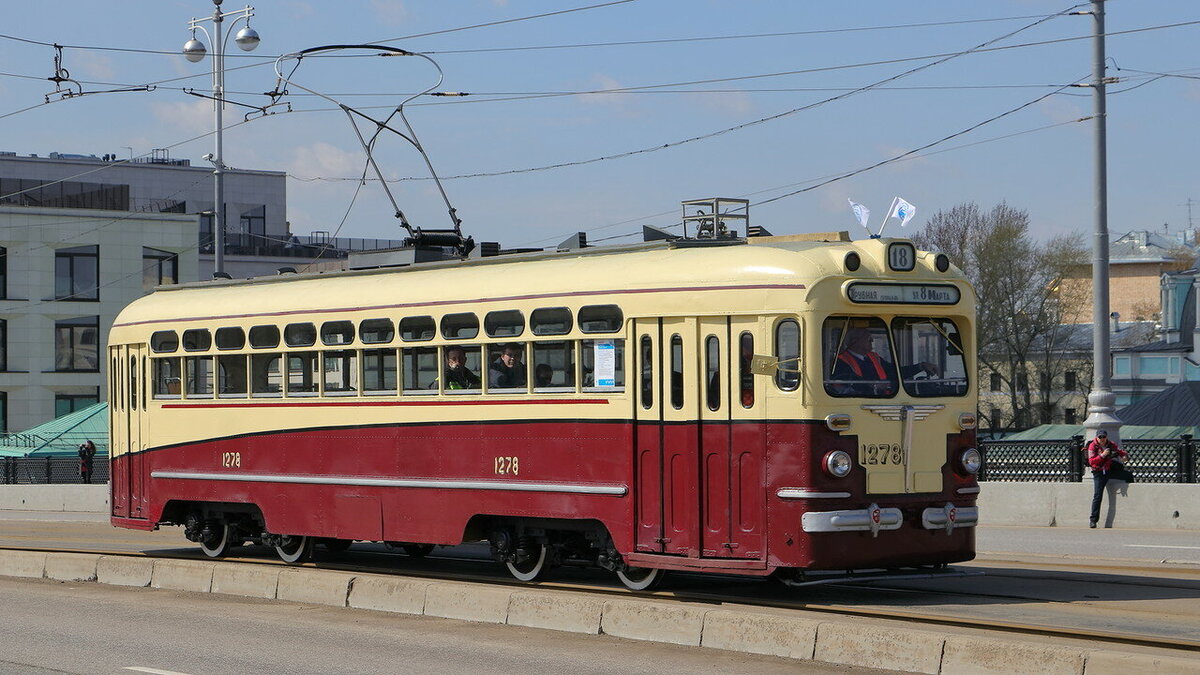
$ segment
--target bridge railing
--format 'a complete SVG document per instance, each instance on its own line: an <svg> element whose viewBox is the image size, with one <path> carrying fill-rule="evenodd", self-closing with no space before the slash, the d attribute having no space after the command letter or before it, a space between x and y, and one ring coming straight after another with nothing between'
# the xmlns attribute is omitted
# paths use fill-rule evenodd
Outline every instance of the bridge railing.
<svg viewBox="0 0 1200 675"><path fill-rule="evenodd" d="M1081 482L1088 468L1084 454L1083 436L1075 436L1067 440L1012 441L996 440L979 441L979 447L984 459L979 476L980 481ZM1126 465L1140 483L1198 483L1196 442L1187 434L1175 439L1141 439L1124 441L1119 444L1129 455Z"/></svg>
<svg viewBox="0 0 1200 675"><path fill-rule="evenodd" d="M63 456L52 456L48 457L14 457L0 458L0 484L10 484L83 483L80 473L80 461L77 457ZM94 459L91 483L107 483L109 479L109 463L107 455L97 455Z"/></svg>

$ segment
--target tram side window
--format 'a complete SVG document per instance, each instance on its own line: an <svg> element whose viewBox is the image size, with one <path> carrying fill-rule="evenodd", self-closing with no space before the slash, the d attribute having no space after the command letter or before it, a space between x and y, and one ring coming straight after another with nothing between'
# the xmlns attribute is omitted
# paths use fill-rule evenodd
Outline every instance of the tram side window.
<svg viewBox="0 0 1200 675"><path fill-rule="evenodd" d="M518 310L500 310L490 312L485 315L484 325L486 334L490 337L496 338L517 337L524 333L525 323L524 315Z"/></svg>
<svg viewBox="0 0 1200 675"><path fill-rule="evenodd" d="M239 354L237 355L222 355L217 357L218 363L218 388L219 396L234 398L245 397L247 393L247 355Z"/></svg>
<svg viewBox="0 0 1200 675"><path fill-rule="evenodd" d="M744 331L739 337L739 381L741 405L745 408L752 408L755 400L754 377L751 366L754 350L754 343L753 334Z"/></svg>
<svg viewBox="0 0 1200 675"><path fill-rule="evenodd" d="M321 331L321 339L323 344L332 346L337 345L348 345L354 341L354 326L352 322L348 321L330 321L322 324Z"/></svg>
<svg viewBox="0 0 1200 675"><path fill-rule="evenodd" d="M571 311L563 306L556 308L539 308L532 312L530 321L533 334L538 336L557 335L564 335L571 332L573 325L573 319Z"/></svg>
<svg viewBox="0 0 1200 675"><path fill-rule="evenodd" d="M479 334L479 319L474 313L456 313L443 316L441 320L441 328L442 336L447 339L473 339Z"/></svg>
<svg viewBox="0 0 1200 675"><path fill-rule="evenodd" d="M215 337L217 349L222 350L227 350L242 349L245 345L245 334L242 328L238 327L226 327L217 329Z"/></svg>
<svg viewBox="0 0 1200 675"><path fill-rule="evenodd" d="M316 339L316 329L314 323L294 323L286 326L284 332L284 338L285 344L289 347L305 347L314 346Z"/></svg>
<svg viewBox="0 0 1200 675"><path fill-rule="evenodd" d="M206 329L192 329L184 331L182 339L184 350L189 352L206 351L211 348L212 340L211 333Z"/></svg>
<svg viewBox="0 0 1200 675"><path fill-rule="evenodd" d="M393 395L397 393L398 361L395 349L369 349L362 352L363 365L363 384L364 394L371 395ZM365 341L366 334L362 334Z"/></svg>
<svg viewBox="0 0 1200 675"><path fill-rule="evenodd" d="M650 409L653 405L653 362L654 358L653 351L653 342L650 335L642 335L640 343L640 364L641 368L640 379L640 396L643 409Z"/></svg>
<svg viewBox="0 0 1200 675"><path fill-rule="evenodd" d="M775 334L775 355L779 360L779 369L776 374L775 380L778 388L785 391L792 391L798 388L800 379L800 329L797 321L790 319L785 319L777 324Z"/></svg>
<svg viewBox="0 0 1200 675"><path fill-rule="evenodd" d="M399 326L402 341L423 341L430 340L434 337L436 330L436 325L434 319L430 316L418 316L414 317L406 317L401 320Z"/></svg>
<svg viewBox="0 0 1200 675"><path fill-rule="evenodd" d="M214 390L213 373L213 356L190 356L185 358L186 380L186 388L185 393L188 398L211 398Z"/></svg>
<svg viewBox="0 0 1200 675"><path fill-rule="evenodd" d="M552 342L535 342L532 346L532 357L535 391L554 391L575 390L575 376L574 341L554 341Z"/></svg>
<svg viewBox="0 0 1200 675"><path fill-rule="evenodd" d="M608 340L585 340L581 342L581 352L583 387L588 390L597 391L623 391L625 386L625 357L624 340L618 339Z"/></svg>
<svg viewBox="0 0 1200 675"><path fill-rule="evenodd" d="M283 383L282 363L283 355L279 353L263 353L250 355L251 369L251 394L255 397L277 397L282 395ZM253 342L253 328L250 336Z"/></svg>
<svg viewBox="0 0 1200 675"><path fill-rule="evenodd" d="M138 391L137 386L138 382L137 373L137 362L136 357L131 356L129 360L129 390L130 410L138 410Z"/></svg>
<svg viewBox="0 0 1200 675"><path fill-rule="evenodd" d="M670 399L672 407L676 409L682 409L684 405L684 380L683 347L681 335L676 334L671 336L670 345Z"/></svg>
<svg viewBox="0 0 1200 675"><path fill-rule="evenodd" d="M319 382L319 352L313 351L306 352L292 352L287 354L287 396L313 396L318 392Z"/></svg>
<svg viewBox="0 0 1200 675"><path fill-rule="evenodd" d="M251 347L257 349L268 349L278 347L280 339L280 333L278 327L273 325L261 325L252 327L249 332L249 339Z"/></svg>
<svg viewBox="0 0 1200 675"><path fill-rule="evenodd" d="M892 320L892 333L895 340L897 357L902 383L907 393L915 397L965 396L968 388L968 380L961 334L953 320L915 317L900 317Z"/></svg>
<svg viewBox="0 0 1200 675"><path fill-rule="evenodd" d="M361 341L366 344L385 344L393 341L395 334L395 327L391 319L383 318L379 319L371 319L363 320L359 325L359 333Z"/></svg>
<svg viewBox="0 0 1200 675"><path fill-rule="evenodd" d="M616 332L621 329L623 322L622 310L616 305L588 305L580 308L578 314L578 322L581 331L585 333L607 333Z"/></svg>
<svg viewBox="0 0 1200 675"><path fill-rule="evenodd" d="M401 360L402 364L403 388L405 394L422 394L435 393L438 387L439 367L437 347L421 347L419 348L407 348L403 350Z"/></svg>
<svg viewBox="0 0 1200 675"><path fill-rule="evenodd" d="M823 370L825 391L831 395L841 397L888 398L894 396L899 387L895 367L891 360L892 351L890 333L882 320L874 317L834 317L826 318L822 331Z"/></svg>
<svg viewBox="0 0 1200 675"><path fill-rule="evenodd" d="M528 364L525 358L525 349L523 344L518 342L493 344L488 346L488 393L523 393L527 390L528 376Z"/></svg>
<svg viewBox="0 0 1200 675"><path fill-rule="evenodd" d="M444 381L442 387L442 392L461 394L465 393L476 394L482 392L482 366L481 347L477 345L448 345L443 348L443 360L442 369Z"/></svg>
<svg viewBox="0 0 1200 675"><path fill-rule="evenodd" d="M177 333L171 329L166 331L158 331L152 334L150 342L152 351L159 353L170 353L175 352L178 348L179 341Z"/></svg>
<svg viewBox="0 0 1200 675"><path fill-rule="evenodd" d="M153 392L154 398L178 398L181 390L181 357L170 357L168 358L157 358L152 360L153 378Z"/></svg>
<svg viewBox="0 0 1200 675"><path fill-rule="evenodd" d="M330 350L323 353L324 394L329 395L352 395L357 393L358 386L357 350Z"/></svg>
<svg viewBox="0 0 1200 675"><path fill-rule="evenodd" d="M719 410L721 406L721 392L722 382L720 370L720 339L714 335L708 335L705 340L705 374L706 402L709 409L713 411Z"/></svg>

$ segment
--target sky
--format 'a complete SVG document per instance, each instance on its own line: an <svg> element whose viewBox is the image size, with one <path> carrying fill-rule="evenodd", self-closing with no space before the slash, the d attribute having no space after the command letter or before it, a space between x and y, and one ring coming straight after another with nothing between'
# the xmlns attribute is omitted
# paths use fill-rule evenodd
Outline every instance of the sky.
<svg viewBox="0 0 1200 675"><path fill-rule="evenodd" d="M1094 224L1094 121L1090 88L1065 86L1089 80L1092 66L1092 17L1056 15L1090 3L1026 0L895 2L891 0L559 0L264 0L250 22L263 38L256 52L242 53L231 40L226 51L228 100L264 107L277 84L276 57L319 45L377 43L429 55L445 76L435 91L468 93L461 97L418 97L403 108L469 235L509 246L553 246L577 231L613 243L639 241L642 224L669 228L680 222L679 201L717 196L750 199L750 222L779 234L844 230L865 237L847 204L849 198L872 209L871 228L878 229L895 195L917 207L910 230L938 211L972 200L986 208L1002 201L1029 212L1036 236L1077 233L1085 243ZM180 55L190 18L212 15L210 0L45 1L25 4L0 27L0 152L143 155L161 147L198 165L212 148L213 103L183 90L210 91L212 40L200 34L211 56L191 64ZM270 113L244 121L248 107L227 105L224 162L235 168L287 171L288 219L297 235L320 229L349 237L400 238L404 235L378 182L359 183L366 157L340 103L382 120L410 95L437 84L437 71L422 58L350 50L283 63L293 85ZM1200 136L1194 127L1200 102L1200 3L1182 0L1108 0L1107 11L1108 99L1109 227L1114 236L1136 229L1181 231L1189 224L1188 201L1200 198ZM429 229L449 226L445 207L419 154L403 138L385 132L373 154L410 223ZM54 93L54 44L64 45L61 65L86 93L154 83L154 90L66 97ZM887 233L904 234L893 219ZM227 1L226 12L246 6ZM1200 227L1200 201L1192 218Z"/></svg>

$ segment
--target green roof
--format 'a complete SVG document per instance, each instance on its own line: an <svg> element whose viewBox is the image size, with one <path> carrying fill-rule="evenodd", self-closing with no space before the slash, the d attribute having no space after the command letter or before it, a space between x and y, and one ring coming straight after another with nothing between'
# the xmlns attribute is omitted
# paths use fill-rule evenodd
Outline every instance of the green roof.
<svg viewBox="0 0 1200 675"><path fill-rule="evenodd" d="M1121 440L1162 439L1177 439L1183 434L1197 435L1198 427L1186 426L1156 426L1126 425L1121 427L1119 435ZM1027 430L1007 435L1002 440L1066 440L1075 435L1081 435L1086 436L1086 429L1081 425L1053 424L1044 424Z"/></svg>
<svg viewBox="0 0 1200 675"><path fill-rule="evenodd" d="M96 444L98 454L105 455L108 449L108 424L107 403L95 404L24 431L0 435L0 456L18 457L27 456L38 456L75 455L79 445L90 439Z"/></svg>

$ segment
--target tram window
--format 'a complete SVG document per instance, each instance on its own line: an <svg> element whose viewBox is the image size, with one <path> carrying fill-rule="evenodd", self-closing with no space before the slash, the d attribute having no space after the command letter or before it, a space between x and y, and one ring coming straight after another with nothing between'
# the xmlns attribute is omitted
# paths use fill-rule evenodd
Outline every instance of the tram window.
<svg viewBox="0 0 1200 675"><path fill-rule="evenodd" d="M684 380L683 347L681 335L676 334L671 337L670 344L670 399L672 407L676 409L682 409L684 405Z"/></svg>
<svg viewBox="0 0 1200 675"><path fill-rule="evenodd" d="M399 326L402 341L425 341L433 338L436 331L436 324L431 316L417 316L415 317L406 317L401 320Z"/></svg>
<svg viewBox="0 0 1200 675"><path fill-rule="evenodd" d="M222 355L217 357L218 365L218 396L234 398L243 397L247 394L247 360L245 355Z"/></svg>
<svg viewBox="0 0 1200 675"><path fill-rule="evenodd" d="M964 353L961 334L953 320L915 317L900 317L892 320L892 331L902 383L906 392L916 397L965 396L968 388L968 376L964 360Z"/></svg>
<svg viewBox="0 0 1200 675"><path fill-rule="evenodd" d="M166 331L158 331L152 334L150 342L151 348L154 352L161 353L168 353L175 352L178 348L179 341L177 332L171 330Z"/></svg>
<svg viewBox="0 0 1200 675"><path fill-rule="evenodd" d="M475 338L479 332L479 319L474 313L456 313L444 315L441 320L441 335L447 339L468 339Z"/></svg>
<svg viewBox="0 0 1200 675"><path fill-rule="evenodd" d="M288 396L313 396L318 392L319 382L319 352L312 351L308 352L295 352L287 354L287 379L286 384Z"/></svg>
<svg viewBox="0 0 1200 675"><path fill-rule="evenodd" d="M484 321L485 331L488 336L493 338L514 337L520 336L525 330L525 321L523 313L518 310L501 310L487 313Z"/></svg>
<svg viewBox="0 0 1200 675"><path fill-rule="evenodd" d="M181 357L170 357L168 358L157 358L152 360L153 380L153 392L154 398L178 398L181 390Z"/></svg>
<svg viewBox="0 0 1200 675"><path fill-rule="evenodd" d="M137 410L138 406L137 385L138 380L137 375L137 362L136 357L131 356L129 360L129 366L130 370L129 377L129 397L131 410Z"/></svg>
<svg viewBox="0 0 1200 675"><path fill-rule="evenodd" d="M588 391L623 391L625 384L625 369L624 340L618 339L581 341L581 353L583 387Z"/></svg>
<svg viewBox="0 0 1200 675"><path fill-rule="evenodd" d="M574 341L555 341L553 342L536 342L532 344L532 357L535 391L573 391L575 387L575 376Z"/></svg>
<svg viewBox="0 0 1200 675"><path fill-rule="evenodd" d="M653 405L653 343L650 335L642 335L640 345L641 387L641 404L644 409L650 409Z"/></svg>
<svg viewBox="0 0 1200 675"><path fill-rule="evenodd" d="M835 316L825 319L822 331L823 370L825 391L833 396L849 397L888 398L894 396L899 387L896 377L896 370L892 362L890 333L882 320L874 317L860 317Z"/></svg>
<svg viewBox="0 0 1200 675"><path fill-rule="evenodd" d="M560 307L556 308L540 308L533 311L531 317L531 326L533 334L538 336L555 335L563 335L569 333L573 326L573 320L571 312L568 308Z"/></svg>
<svg viewBox="0 0 1200 675"><path fill-rule="evenodd" d="M273 325L261 325L252 327L249 332L249 341L252 348L261 349L274 348L278 347L280 339L280 333L278 327Z"/></svg>
<svg viewBox="0 0 1200 675"><path fill-rule="evenodd" d="M708 408L713 411L719 410L721 406L721 391L722 383L720 369L720 341L716 335L708 335L705 341L705 376L706 400Z"/></svg>
<svg viewBox="0 0 1200 675"><path fill-rule="evenodd" d="M578 319L580 330L584 333L607 333L616 332L621 329L623 322L622 310L616 305L591 305L581 307L578 313Z"/></svg>
<svg viewBox="0 0 1200 675"><path fill-rule="evenodd" d="M482 392L482 379L483 367L481 361L481 346L448 345L443 348L443 371L444 381L442 385L442 393L465 394L477 394Z"/></svg>
<svg viewBox="0 0 1200 675"><path fill-rule="evenodd" d="M754 386L754 377L751 366L754 350L753 334L744 331L739 337L739 380L741 405L745 408L753 408L755 395Z"/></svg>
<svg viewBox="0 0 1200 675"><path fill-rule="evenodd" d="M349 321L330 321L322 324L321 329L321 340L323 344L332 346L335 345L347 345L353 342L355 333L353 323Z"/></svg>
<svg viewBox="0 0 1200 675"><path fill-rule="evenodd" d="M260 353L250 355L251 373L251 394L255 397L277 397L282 395L283 384L282 361L282 353Z"/></svg>
<svg viewBox="0 0 1200 675"><path fill-rule="evenodd" d="M215 339L216 345L218 350L227 350L242 349L245 345L245 334L242 328L238 327L224 327L216 330Z"/></svg>
<svg viewBox="0 0 1200 675"><path fill-rule="evenodd" d="M385 344L393 341L395 334L395 328L392 320L386 318L362 320L359 325L359 333L361 341L366 344Z"/></svg>
<svg viewBox="0 0 1200 675"><path fill-rule="evenodd" d="M214 386L213 379L213 356L192 356L185 358L186 382L186 388L185 393L188 398L212 398Z"/></svg>
<svg viewBox="0 0 1200 675"><path fill-rule="evenodd" d="M422 394L435 393L438 387L439 365L437 347L422 347L420 348L407 348L402 351L402 361L403 389L405 394Z"/></svg>
<svg viewBox="0 0 1200 675"><path fill-rule="evenodd" d="M314 323L293 323L286 326L284 330L284 338L285 344L289 347L304 347L313 346L316 341L316 329Z"/></svg>
<svg viewBox="0 0 1200 675"><path fill-rule="evenodd" d="M489 345L487 357L488 393L523 393L527 390L528 376L528 363L524 356L524 344L516 342Z"/></svg>
<svg viewBox="0 0 1200 675"><path fill-rule="evenodd" d="M207 329L193 329L189 330L185 330L182 337L183 347L185 351L193 352L198 351L205 351L211 348L212 338L210 331Z"/></svg>
<svg viewBox="0 0 1200 675"><path fill-rule="evenodd" d="M118 409L121 409L119 390L117 381L118 359L114 356L111 360L109 388L109 398L113 406Z"/></svg>
<svg viewBox="0 0 1200 675"><path fill-rule="evenodd" d="M798 389L800 378L800 330L798 322L792 319L781 320L776 326L775 335L775 355L779 360L779 368L775 376L776 385L780 390L791 391Z"/></svg>
<svg viewBox="0 0 1200 675"><path fill-rule="evenodd" d="M363 365L363 384L364 394L371 395L393 395L397 393L397 369L398 361L395 349L369 349L362 352ZM361 334L365 337L365 333Z"/></svg>
<svg viewBox="0 0 1200 675"><path fill-rule="evenodd" d="M331 350L323 352L323 360L324 394L329 395L349 395L356 394L358 390L358 366L356 350Z"/></svg>

